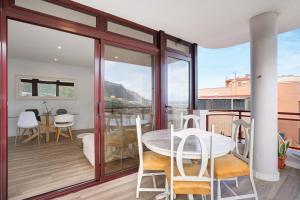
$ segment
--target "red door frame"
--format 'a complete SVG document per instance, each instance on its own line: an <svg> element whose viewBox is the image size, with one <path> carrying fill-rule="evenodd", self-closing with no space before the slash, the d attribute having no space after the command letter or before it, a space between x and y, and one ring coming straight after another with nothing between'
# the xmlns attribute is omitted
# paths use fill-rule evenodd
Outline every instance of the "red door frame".
<svg viewBox="0 0 300 200"><path fill-rule="evenodd" d="M152 55L154 58L153 79L155 85L155 89L153 97L154 97L153 101L156 102L160 99L160 94L158 89L159 85L155 84L155 81L160 78L156 76L158 71L159 73L160 69L158 58L157 60L159 53L158 51L150 51L145 49L141 49L134 46L120 44L112 41L106 40L101 40L101 66L100 91L102 91L100 96L102 100L100 104L100 115L102 116L101 125L101 129L100 140L103 141L101 144L104 144L104 139L105 141L104 134L104 100L103 102L104 96L104 82L105 78L104 76L105 72L104 55L104 49L105 45L110 45L116 47L127 49ZM103 164L101 168L101 180L104 182L112 180L116 178L128 175L137 171L138 167L134 167L127 169L126 170L117 172L111 175L105 175L105 152L104 145L100 145L100 163L104 163ZM159 114L160 106L155 106L155 110L154 111L156 116ZM156 124L155 128L159 129L160 125L161 124ZM161 119L160 118L156 118L156 122Z"/></svg>
<svg viewBox="0 0 300 200"><path fill-rule="evenodd" d="M189 43L184 41L180 41L181 43L190 47L190 53L187 53L172 49L167 47L166 40L168 39L176 41L177 40L175 37L168 35L161 31L160 34L160 48L164 50L161 55L161 97L161 127L166 129L168 124L167 119L166 107L168 100L167 96L168 94L168 76L167 72L168 68L167 58L170 57L181 60L187 61L189 64L189 113L191 113L193 109L196 109L196 100L193 99L197 96L197 86L196 88L197 80L197 74L196 65L197 67L196 59L194 55L196 49L198 45Z"/></svg>
<svg viewBox="0 0 300 200"><path fill-rule="evenodd" d="M13 0L0 0L0 39L1 49L0 61L1 65L0 82L0 152L0 200L7 200L7 164L8 160L7 149L7 20L11 19L67 32L93 38L95 39L95 102L94 106L95 120L95 132L104 133L103 126L103 120L99 120L103 115L102 111L103 107L103 89L101 90L101 82L103 74L103 45L105 42L110 43L134 50L141 51L155 55L155 81L156 129L162 128L164 117L162 113L162 107L164 100L164 90L163 86L165 82L163 74L165 67L165 58L167 50L178 54L182 54L171 49L166 49L166 38L175 39L177 38L165 34L163 31L158 32L152 29L98 10L67 0L45 0L70 9L93 15L97 17L97 28L91 27L67 20L15 6ZM136 172L137 169L135 168L106 177L103 176L103 172L96 169L103 168L100 164L104 157L98 153L104 145L103 134L95 134L95 180L89 181L53 191L33 197L32 199L48 199L64 195L73 192L123 176ZM105 30L107 20L111 20L138 30L148 33L153 34L154 38L154 44L150 44L136 39L108 32ZM195 62L197 55L197 51L191 51L193 55L184 55L192 57L192 70L196 70ZM194 89L191 93L194 98L196 90L196 84L191 85ZM194 84L196 79L194 74L191 80ZM197 45L193 45L195 50ZM191 44L183 41L186 44ZM100 85L100 90L97 88Z"/></svg>

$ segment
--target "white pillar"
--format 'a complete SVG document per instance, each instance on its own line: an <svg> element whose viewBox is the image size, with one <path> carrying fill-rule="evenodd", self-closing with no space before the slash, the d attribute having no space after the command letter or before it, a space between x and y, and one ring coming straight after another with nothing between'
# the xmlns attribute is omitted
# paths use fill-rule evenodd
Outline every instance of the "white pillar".
<svg viewBox="0 0 300 200"><path fill-rule="evenodd" d="M252 115L255 121L254 140L254 176L260 179L268 181L275 181L279 180L279 173L277 165L277 134L278 130L277 119L277 42L277 13L273 12L268 12L252 17L250 20L251 48L251 92L252 104L251 109Z"/></svg>

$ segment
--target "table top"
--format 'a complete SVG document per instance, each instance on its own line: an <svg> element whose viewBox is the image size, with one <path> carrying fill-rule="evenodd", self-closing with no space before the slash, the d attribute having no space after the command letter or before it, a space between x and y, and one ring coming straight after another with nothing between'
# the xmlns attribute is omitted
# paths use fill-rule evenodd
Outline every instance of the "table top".
<svg viewBox="0 0 300 200"><path fill-rule="evenodd" d="M148 149L161 155L170 156L171 142L171 133L170 129L164 129L162 130L157 130L145 133L142 137L142 141ZM223 156L227 154L234 149L235 145L234 141L230 138L219 134L214 133L214 138L213 151L214 157L218 157ZM183 154L183 158L188 159L197 159L201 158L201 150L200 145L198 139L193 136L187 138L184 149ZM186 130L188 131L193 131L200 135L204 142L207 148L209 154L210 144L210 137L212 133L198 129L192 128ZM174 145L175 151L180 143L180 138L175 137Z"/></svg>
<svg viewBox="0 0 300 200"><path fill-rule="evenodd" d="M136 119L123 119L119 125L118 123L117 125L116 120L112 119L110 121L110 126L116 126L120 125L124 127L125 125L125 127L136 126ZM151 123L147 120L141 119L141 124L142 126ZM119 118L118 121L120 122Z"/></svg>

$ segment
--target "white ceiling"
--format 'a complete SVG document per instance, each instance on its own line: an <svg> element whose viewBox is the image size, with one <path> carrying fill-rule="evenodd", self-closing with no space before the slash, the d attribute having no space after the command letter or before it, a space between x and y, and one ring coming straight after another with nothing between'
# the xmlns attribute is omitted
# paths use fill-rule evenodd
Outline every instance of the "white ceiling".
<svg viewBox="0 0 300 200"><path fill-rule="evenodd" d="M76 66L89 67L94 67L94 40L89 38L76 35L64 32L46 28L25 23L11 20L9 20L8 27L8 56L9 58L30 60L42 62L50 62L60 64ZM57 46L61 46L62 48L60 51ZM53 60L57 57L57 63Z"/></svg>
<svg viewBox="0 0 300 200"><path fill-rule="evenodd" d="M94 39L89 38L68 33L51 29L17 21L9 20L8 27L8 55L9 59L23 59L33 61L43 62L83 67L94 67ZM138 52L112 47L107 47L105 50L105 60L138 64L145 66L151 66L153 61L150 55ZM61 49L57 49L60 45Z"/></svg>
<svg viewBox="0 0 300 200"><path fill-rule="evenodd" d="M156 30L163 30L170 34L188 41L197 43L201 46L211 48L219 48L231 46L249 41L249 19L254 16L269 11L275 11L279 13L279 17L278 22L279 32L285 32L300 27L300 0L101 0L97 1L83 0L72 0L112 14L135 22L146 26Z"/></svg>

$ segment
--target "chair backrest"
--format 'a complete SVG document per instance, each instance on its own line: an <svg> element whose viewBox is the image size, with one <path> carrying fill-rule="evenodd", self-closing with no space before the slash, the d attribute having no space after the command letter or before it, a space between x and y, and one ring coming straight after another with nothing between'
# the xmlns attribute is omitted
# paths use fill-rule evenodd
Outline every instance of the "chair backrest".
<svg viewBox="0 0 300 200"><path fill-rule="evenodd" d="M174 127L175 126L171 125L171 180L171 194L173 193L173 189L174 181L182 181L205 182L210 182L211 187L211 191L213 191L213 187L214 175L214 166L213 145L214 144L213 139L214 133L210 137L210 149L208 149L201 135L196 132L195 129L187 129L175 132L174 131ZM189 137L194 137L199 141L200 147L201 157L199 157L199 175L186 175L184 170L183 159L184 146L187 141ZM178 169L180 175L174 177L174 155L176 155L176 165ZM210 175L206 177L207 166L208 168L209 157L210 159ZM175 138L181 139L178 145L177 150L175 150ZM214 132L214 125L212 128L213 132Z"/></svg>
<svg viewBox="0 0 300 200"><path fill-rule="evenodd" d="M199 129L200 129L200 124L201 118L199 116L193 115L186 115L184 116L182 112L181 115L181 121L180 125L181 127L179 128L183 129L187 129L188 128L188 124L191 119L195 125L196 128Z"/></svg>
<svg viewBox="0 0 300 200"><path fill-rule="evenodd" d="M24 110L27 112L30 111L34 112L35 115L37 120L40 121L41 121L41 116L40 118L38 109L28 109Z"/></svg>
<svg viewBox="0 0 300 200"><path fill-rule="evenodd" d="M66 109L57 109L56 112L57 115L61 115L66 114L68 113Z"/></svg>
<svg viewBox="0 0 300 200"><path fill-rule="evenodd" d="M251 123L248 123L244 120L240 119L238 120L234 120L232 126L232 139L233 139L235 143L235 147L233 151L233 154L246 162L252 166L253 158L253 148L254 128L254 119L251 120ZM238 144L239 144L239 131L240 129L244 132L245 136L245 143L243 152L240 152Z"/></svg>
<svg viewBox="0 0 300 200"><path fill-rule="evenodd" d="M112 129L110 128L116 128L120 130L121 128L121 118L122 116L120 114L116 113L108 113L106 117L106 128Z"/></svg>
<svg viewBox="0 0 300 200"><path fill-rule="evenodd" d="M58 115L54 117L55 124L56 123L73 123L74 119L74 116L69 114L64 114L62 115Z"/></svg>
<svg viewBox="0 0 300 200"><path fill-rule="evenodd" d="M143 152L142 137L141 121L141 120L139 116L137 116L136 121L137 137L138 149L139 157L140 167L143 167Z"/></svg>
<svg viewBox="0 0 300 200"><path fill-rule="evenodd" d="M17 124L19 128L33 128L38 126L38 122L34 113L35 112L29 111L25 111L27 112L21 112L19 117L18 122Z"/></svg>

